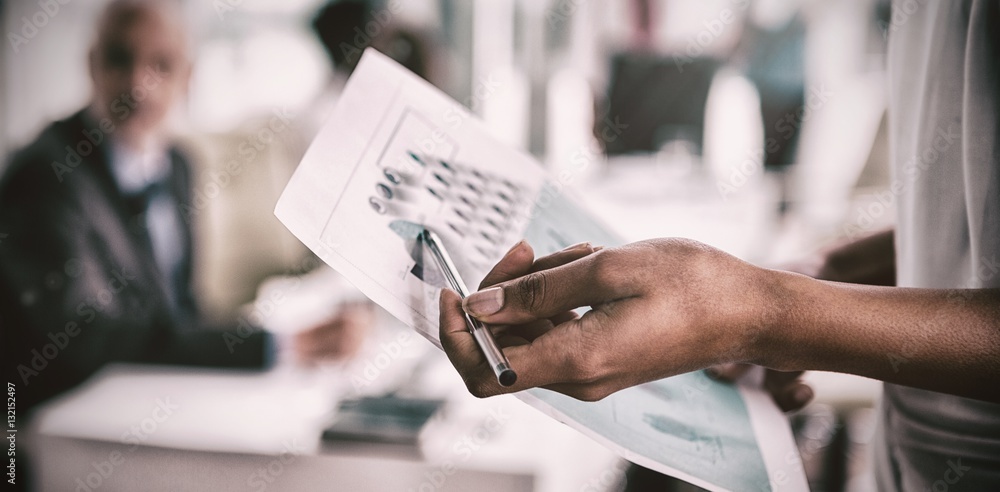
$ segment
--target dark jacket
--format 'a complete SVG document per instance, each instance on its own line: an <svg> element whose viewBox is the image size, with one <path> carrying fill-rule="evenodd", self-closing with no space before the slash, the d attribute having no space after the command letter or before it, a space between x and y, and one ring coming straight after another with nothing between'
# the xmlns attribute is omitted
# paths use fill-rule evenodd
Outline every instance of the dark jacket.
<svg viewBox="0 0 1000 492"><path fill-rule="evenodd" d="M35 142L14 155L0 181L0 328L3 334L7 380L16 384L19 408L26 408L77 384L110 361L122 361L261 369L265 364L269 342L266 333L246 327L209 328L200 324L191 285L191 261L184 261L176 285L167 286L154 261L141 209L119 191L107 161L107 136L81 112L47 127ZM190 172L185 158L174 148L170 151L172 172L167 185L181 210L190 210ZM191 227L183 221L184 258L191 258ZM177 299L171 303L168 288Z"/></svg>

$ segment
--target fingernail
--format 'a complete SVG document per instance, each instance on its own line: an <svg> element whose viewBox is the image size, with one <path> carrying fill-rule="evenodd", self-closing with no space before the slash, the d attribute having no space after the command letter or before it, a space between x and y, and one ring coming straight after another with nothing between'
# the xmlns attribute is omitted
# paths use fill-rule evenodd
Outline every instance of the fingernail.
<svg viewBox="0 0 1000 492"><path fill-rule="evenodd" d="M585 250L591 250L591 242L581 242L566 247L559 252L567 252Z"/></svg>
<svg viewBox="0 0 1000 492"><path fill-rule="evenodd" d="M478 317L493 314L497 312L503 307L504 299L503 289L500 287L493 287L474 293L463 300L463 309L471 315Z"/></svg>
<svg viewBox="0 0 1000 492"><path fill-rule="evenodd" d="M801 385L795 389L793 394L793 398L798 405L804 405L810 401L813 397L813 391L809 386L805 385Z"/></svg>
<svg viewBox="0 0 1000 492"><path fill-rule="evenodd" d="M606 247L602 246L597 246L593 248L593 251L596 252L603 250Z"/></svg>
<svg viewBox="0 0 1000 492"><path fill-rule="evenodd" d="M504 258L506 258L516 251L523 247L526 243L527 242L523 239L522 239L511 247L503 257Z"/></svg>

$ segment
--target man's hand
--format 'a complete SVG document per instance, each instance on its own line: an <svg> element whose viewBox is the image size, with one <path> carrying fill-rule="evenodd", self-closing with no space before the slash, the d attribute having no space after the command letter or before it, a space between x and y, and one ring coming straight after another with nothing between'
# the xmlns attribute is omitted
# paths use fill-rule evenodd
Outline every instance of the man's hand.
<svg viewBox="0 0 1000 492"><path fill-rule="evenodd" d="M484 286L500 283L470 296L464 303L464 309L492 327L519 378L514 387L501 387L486 364L465 324L462 300L452 291L441 292L441 342L472 393L481 397L540 386L584 400L597 400L626 387L718 364L753 360L753 346L765 338L766 324L772 313L765 271L693 240L659 239L598 251L584 244L535 261L529 245L520 242L498 264L484 282ZM593 308L579 318L571 310L586 306Z"/></svg>
<svg viewBox="0 0 1000 492"><path fill-rule="evenodd" d="M325 322L296 334L294 340L294 348L297 360L304 363L311 363L346 358L353 355L358 351L375 320L374 307L370 302L344 304L334 316Z"/></svg>
<svg viewBox="0 0 1000 492"><path fill-rule="evenodd" d="M765 368L763 387L772 397L776 404L785 412L789 412L801 409L812 400L814 394L812 388L801 380L804 371L782 371ZM715 379L732 382L739 379L754 366L750 364L738 364L730 363L715 366L706 370L707 375Z"/></svg>

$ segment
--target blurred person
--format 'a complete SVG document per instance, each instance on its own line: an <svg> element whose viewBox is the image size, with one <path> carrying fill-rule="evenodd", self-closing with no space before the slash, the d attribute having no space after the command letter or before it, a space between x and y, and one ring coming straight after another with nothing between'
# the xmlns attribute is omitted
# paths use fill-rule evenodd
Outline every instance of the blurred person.
<svg viewBox="0 0 1000 492"><path fill-rule="evenodd" d="M605 250L582 244L537 260L527 243L516 244L485 279L480 290L463 301L452 291L442 290L440 328L442 346L474 395L482 397L540 386L584 400L598 400L623 388L685 372L713 367L717 377L735 378L749 362L769 368L764 384L782 409L801 408L814 392L798 378L802 370L825 370L859 375L885 381L875 442L876 478L880 490L1000 490L1000 145L1000 2L985 0L926 3L897 11L910 3L895 2L889 42L889 125L895 178L890 190L898 209L896 228L832 251L814 274L826 281L799 274L756 267L703 244L686 239L657 239ZM498 336L519 378L515 386L501 387L480 354L465 321L463 310L496 328ZM581 317L570 310L585 306L593 308Z"/></svg>
<svg viewBox="0 0 1000 492"><path fill-rule="evenodd" d="M302 131L311 141L335 105L349 77L356 67L365 49L371 47L386 55L413 73L435 85L439 82L436 56L438 49L433 37L422 30L404 23L399 17L403 7L399 0L331 0L322 6L313 17L311 27L328 57L332 74L326 87L309 106L313 117Z"/></svg>
<svg viewBox="0 0 1000 492"><path fill-rule="evenodd" d="M764 165L768 171L781 171L795 162L795 154L803 118L801 112L805 106L805 45L806 29L803 12L796 6L796 2L780 2L755 0L746 16L740 40L731 57L758 90L764 133L765 154Z"/></svg>
<svg viewBox="0 0 1000 492"><path fill-rule="evenodd" d="M754 0L745 20L741 37L732 58L757 89L763 129L763 164L765 170L776 175L779 186L779 214L786 214L790 206L789 169L795 162L802 126L806 120L805 59L806 28L803 14L794 1Z"/></svg>
<svg viewBox="0 0 1000 492"><path fill-rule="evenodd" d="M373 47L399 63L412 72L427 80L431 79L431 48L425 35L410 27L402 25L396 17L402 8L401 2L387 2L379 0L332 0L318 11L312 21L312 27L331 61L335 72L348 76L354 71L364 50L369 47Z"/></svg>
<svg viewBox="0 0 1000 492"><path fill-rule="evenodd" d="M330 319L293 337L277 337L244 320L224 326L207 326L200 316L192 285L194 239L185 209L191 202L191 171L187 157L171 143L167 121L187 90L191 70L188 41L178 5L168 0L116 0L102 13L88 63L93 84L92 101L85 109L46 128L35 141L14 155L0 183L0 291L0 322L3 332L8 380L16 384L18 404L23 413L42 401L83 381L107 362L118 361L261 369L278 359L305 361L348 355L355 350L372 318L370 305L343 308Z"/></svg>

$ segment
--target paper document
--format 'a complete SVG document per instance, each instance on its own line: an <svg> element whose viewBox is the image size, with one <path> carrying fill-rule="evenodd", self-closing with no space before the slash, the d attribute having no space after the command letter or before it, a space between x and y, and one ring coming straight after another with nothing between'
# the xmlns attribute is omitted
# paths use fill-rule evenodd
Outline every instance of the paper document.
<svg viewBox="0 0 1000 492"><path fill-rule="evenodd" d="M557 187L532 157L495 140L467 109L381 54L368 49L348 83L335 110L310 147L276 205L276 216L305 244L376 303L438 345L438 295L445 282L416 239L423 224L438 232L467 283L475 287L512 244L525 237L540 257L583 240L612 247L622 242ZM582 402L547 390L535 389L516 394L521 400L588 435L633 462L712 490L806 490L806 481L787 421L770 399L760 389L717 383L698 371L620 391L597 403Z"/></svg>

